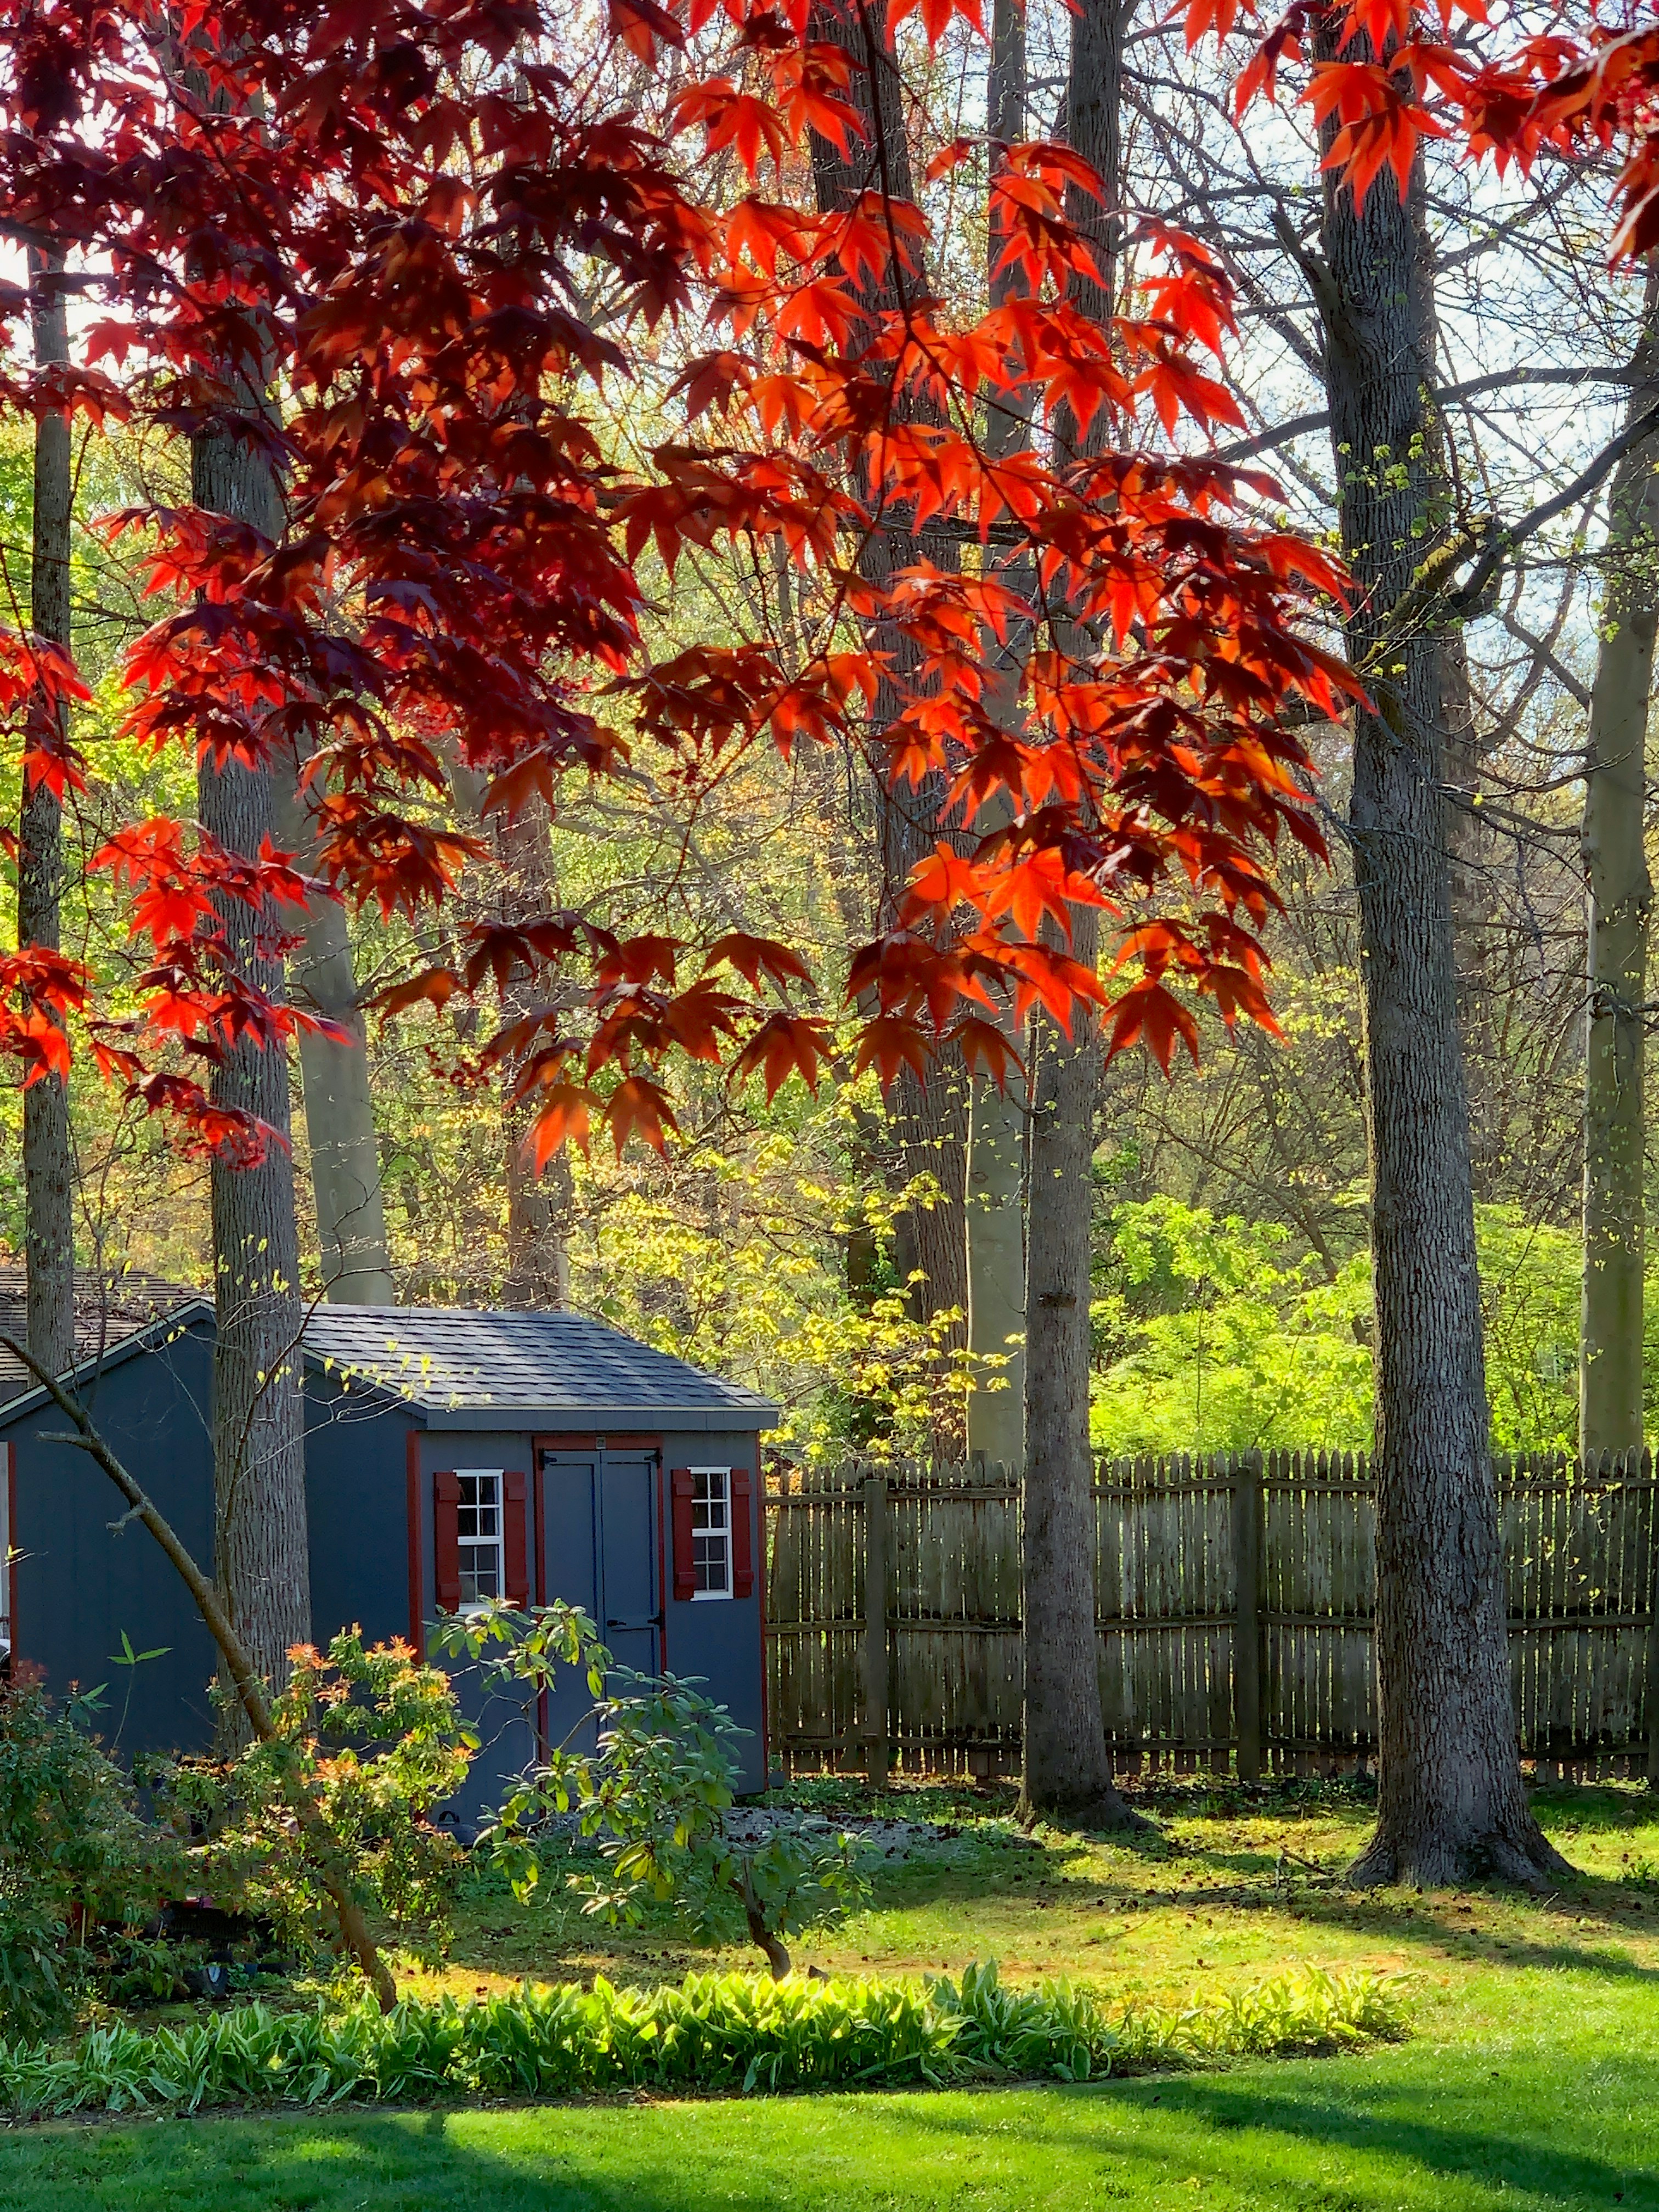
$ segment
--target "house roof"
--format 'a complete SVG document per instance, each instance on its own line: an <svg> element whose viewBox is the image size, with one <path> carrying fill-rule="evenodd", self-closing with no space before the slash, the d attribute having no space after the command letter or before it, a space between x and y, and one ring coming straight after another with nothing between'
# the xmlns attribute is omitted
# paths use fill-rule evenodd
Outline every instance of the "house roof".
<svg viewBox="0 0 1659 2212"><path fill-rule="evenodd" d="M607 1429L676 1427L695 1431L767 1428L779 1419L779 1407L747 1388L718 1376L580 1315L566 1312L324 1305L315 1310L306 1325L306 1348L311 1364L398 1396L419 1410L428 1428L477 1429L486 1426Z"/></svg>
<svg viewBox="0 0 1659 2212"><path fill-rule="evenodd" d="M201 1292L161 1277L135 1273L106 1275L92 1270L77 1270L74 1276L75 1365L77 1371L94 1364L108 1364L111 1356L131 1338L146 1334L152 1324L200 1301ZM0 1332L23 1342L27 1335L27 1274L23 1267L0 1267ZM27 1367L0 1345L0 1408L35 1389Z"/></svg>

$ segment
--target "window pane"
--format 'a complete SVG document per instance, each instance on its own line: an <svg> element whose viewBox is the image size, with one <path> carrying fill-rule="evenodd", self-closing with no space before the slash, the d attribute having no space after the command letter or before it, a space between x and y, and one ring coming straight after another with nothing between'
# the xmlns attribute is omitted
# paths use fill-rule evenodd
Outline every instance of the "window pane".
<svg viewBox="0 0 1659 2212"><path fill-rule="evenodd" d="M480 1603L505 1595L501 1536L501 1476L493 1473L471 1473L459 1475L459 1501L457 1516L460 1600L463 1605Z"/></svg>

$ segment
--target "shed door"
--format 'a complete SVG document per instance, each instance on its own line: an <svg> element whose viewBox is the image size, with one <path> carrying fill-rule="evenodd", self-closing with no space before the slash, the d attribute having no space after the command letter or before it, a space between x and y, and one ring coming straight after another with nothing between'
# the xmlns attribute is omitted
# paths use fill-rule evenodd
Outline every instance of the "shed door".
<svg viewBox="0 0 1659 2212"><path fill-rule="evenodd" d="M599 1623L604 1640L619 1663L645 1675L659 1673L662 1610L658 1574L659 1529L656 1456L646 1452L611 1453L602 1453L601 1549L604 1612Z"/></svg>
<svg viewBox="0 0 1659 2212"><path fill-rule="evenodd" d="M584 1608L597 1623L601 1638L619 1663L646 1675L660 1672L662 1607L659 1571L659 1468L656 1453L642 1449L609 1451L602 1445L586 1451L544 1447L538 1456L544 1568L539 1585L549 1601L559 1597ZM543 1726L550 1742L561 1742L588 1700L585 1679L568 1669L568 1679L556 1687Z"/></svg>
<svg viewBox="0 0 1659 2212"><path fill-rule="evenodd" d="M544 1450L538 1455L538 1478L540 1490L538 1519L542 1547L541 1571L536 1578L536 1595L550 1602L560 1598L600 1620L597 1516L599 1459L597 1453ZM539 1721L544 1736L550 1746L564 1742L592 1704L585 1677L575 1668L560 1669ZM590 1729L570 1740L570 1748L592 1748Z"/></svg>

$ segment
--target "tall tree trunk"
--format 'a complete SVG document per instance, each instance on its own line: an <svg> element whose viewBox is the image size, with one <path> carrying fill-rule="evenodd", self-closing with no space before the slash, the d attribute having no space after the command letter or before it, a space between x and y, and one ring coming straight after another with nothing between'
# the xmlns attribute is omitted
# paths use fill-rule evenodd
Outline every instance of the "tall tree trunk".
<svg viewBox="0 0 1659 2212"><path fill-rule="evenodd" d="M302 1033L299 1046L304 1107L325 1293L330 1303L385 1308L397 1302L387 1249L380 1170L369 1081L366 1027L354 970L347 915L341 902L320 895L308 902L301 945L289 959L289 986L295 1002L344 1028L351 1042L343 1044L312 1032ZM316 843L296 778L272 772L279 842L308 868Z"/></svg>
<svg viewBox="0 0 1659 2212"><path fill-rule="evenodd" d="M285 1051L240 1042L213 1074L213 1102L253 1113L279 1134L258 1167L237 1168L216 1156L210 1170L216 1307L213 1420L216 1477L216 1573L234 1627L264 1680L276 1687L286 1679L288 1650L310 1637L297 1225L291 1156L289 1073ZM276 542L284 527L279 490L267 461L223 430L200 432L192 441L192 495L198 507L246 520ZM202 826L230 851L255 856L266 836L277 842L273 778L269 768L216 767L204 757L198 778ZM283 963L267 948L275 918L226 901L220 915L240 970L274 999L283 991ZM246 1725L234 1711L225 1723L233 1735Z"/></svg>
<svg viewBox="0 0 1659 2212"><path fill-rule="evenodd" d="M1025 1113L1016 1090L980 1075L971 1085L966 1174L965 1257L969 1347L975 1387L966 1404L966 1442L969 1452L1016 1468L1024 1457L1025 1224L1024 1212ZM987 119L994 175L999 149L1024 138L1027 92L1024 0L994 0ZM1006 727L1018 724L1020 678L1030 642L1030 624L1020 623L1002 643L988 635L986 649L993 665L994 710ZM985 447L999 459L1030 449L1031 398L1028 392L988 393ZM1010 296L1016 281L1012 271L997 270L1002 240L994 226L988 238L988 295L995 306ZM1028 562L1010 583L1030 594L1036 580ZM1006 800L999 811L1005 821L1010 811Z"/></svg>
<svg viewBox="0 0 1659 2212"><path fill-rule="evenodd" d="M1089 1433L1091 1243L1093 1158L1102 1062L1098 1030L1080 1007L1070 1038L1044 1013L1035 1018L1028 1212L1023 1616L1025 1658L1023 1808L1097 1826L1125 1826L1133 1817L1114 1787L1102 1712L1096 1611L1093 1465ZM1073 293L1080 311L1103 325L1109 322L1120 234L1121 110L1124 33L1133 0L1083 0L1072 21L1067 118L1069 143L1091 164L1105 186L1107 206L1074 191L1071 219L1090 231L1105 285L1077 282ZM1098 918L1091 908L1073 915L1073 954L1089 966L1098 957ZM1060 423L1060 442L1074 454L1089 450L1072 424ZM1079 657L1096 649L1085 634L1073 630L1067 648Z"/></svg>
<svg viewBox="0 0 1659 2212"><path fill-rule="evenodd" d="M939 1061L924 1083L907 1068L895 1083L888 1107L901 1183L921 1193L900 1224L898 1261L902 1276L915 1269L924 1278L913 1300L918 1319L954 1314L941 1333L945 1359L968 1342L967 1156L970 1085L960 1057L953 1054ZM914 198L913 179L884 0L868 6L830 5L813 11L811 35L844 47L852 70L848 97L866 120L870 135L844 154L827 140L813 138L813 167L817 205L823 213L848 207L866 191L888 188L897 200ZM945 780L935 774L919 788L878 791L884 929L891 926L893 909L912 868L944 834ZM947 568L959 557L952 538L913 534L907 513L889 501L880 527L868 533L858 550L860 572L878 586L921 556ZM908 644L874 623L866 641L878 656L897 659L901 679L915 666ZM899 708L899 690L884 681L872 711L878 728L891 720ZM872 314L897 304L891 285L864 302ZM962 1439L948 1421L939 1445L959 1449Z"/></svg>
<svg viewBox="0 0 1659 2212"><path fill-rule="evenodd" d="M1377 1650L1381 1731L1378 1822L1353 1878L1446 1885L1481 1867L1526 1881L1561 1864L1530 1816L1522 1778L1510 1684L1506 1610L1492 1467L1442 781L1444 749L1441 641L1420 623L1394 637L1389 620L1439 530L1445 489L1439 428L1425 401L1435 381L1434 301L1419 164L1405 201L1385 178L1356 211L1351 193L1325 173L1321 258L1304 257L1320 306L1344 550L1357 581L1346 642L1376 705L1355 710L1351 828L1359 908L1376 1331ZM1332 58L1336 31L1328 18L1317 37L1321 58Z"/></svg>
<svg viewBox="0 0 1659 2212"><path fill-rule="evenodd" d="M54 1376L69 1370L74 1359L74 1283L73 1168L67 1084L61 1076L48 1072L23 1093L23 1154L26 1213L27 1337L30 1354ZM51 411L38 419L34 443L30 620L33 632L70 651L71 641L70 576L72 486L70 427L64 416ZM18 882L19 946L59 950L62 858L62 808L48 785L39 781L23 798L21 814ZM29 250L33 340L37 365L69 361L65 294L54 280L64 270L62 256ZM38 693L30 711L42 718L57 711Z"/></svg>
<svg viewBox="0 0 1659 2212"><path fill-rule="evenodd" d="M1645 758L1659 600L1659 440L1650 440L1626 457L1613 478L1605 553L1605 582L1598 665L1589 706L1581 847L1586 888L1589 1006L1583 1142L1583 1278L1580 1358L1580 1435L1582 1453L1639 1449L1644 1431L1644 1008L1652 894L1645 850ZM1638 415L1650 407L1659 283L1650 268L1630 407Z"/></svg>

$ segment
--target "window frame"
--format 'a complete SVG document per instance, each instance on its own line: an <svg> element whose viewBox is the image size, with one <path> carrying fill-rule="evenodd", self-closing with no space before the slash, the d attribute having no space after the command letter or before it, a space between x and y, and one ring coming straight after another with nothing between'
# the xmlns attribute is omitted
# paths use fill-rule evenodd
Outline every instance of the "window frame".
<svg viewBox="0 0 1659 2212"><path fill-rule="evenodd" d="M468 1571L464 1562L468 1551L475 1553L489 1545L495 1551L496 1592L492 1597L459 1595L459 1612L463 1618L486 1611L491 1605L507 1601L506 1518L506 1469L496 1468L458 1468L453 1471L459 1485L488 1480L495 1484L495 1531L493 1538L465 1535L461 1529L461 1516L486 1510L477 1497L469 1502L463 1492L456 1506L457 1535L458 1588L464 1593Z"/></svg>
<svg viewBox="0 0 1659 2212"><path fill-rule="evenodd" d="M716 1588L695 1587L690 1594L691 1602L734 1601L736 1571L732 1496L732 1469L730 1465L689 1467L693 1486L691 1495L691 1541L694 1573L700 1571L696 1551L700 1538L705 1541L713 1534L724 1539L724 1587ZM718 1477L724 1489L720 1504L724 1517L723 1526L718 1529L696 1526L698 1511L708 1511L714 1502L707 1496L699 1500L697 1483Z"/></svg>

